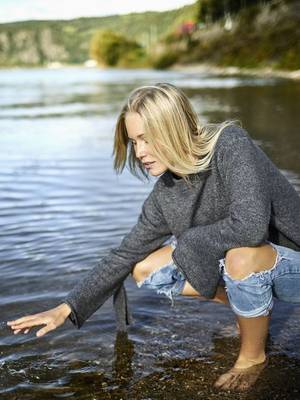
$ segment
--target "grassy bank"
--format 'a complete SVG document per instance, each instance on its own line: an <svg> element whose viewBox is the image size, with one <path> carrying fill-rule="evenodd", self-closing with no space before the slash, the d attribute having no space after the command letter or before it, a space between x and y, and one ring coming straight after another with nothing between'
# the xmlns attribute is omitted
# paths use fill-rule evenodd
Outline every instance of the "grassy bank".
<svg viewBox="0 0 300 400"><path fill-rule="evenodd" d="M296 1L275 1L269 4L252 6L241 10L238 14L230 18L224 18L215 23L206 25L191 34L183 51L178 48L178 40L174 37L169 38L165 45L165 54L173 53L177 50L176 64L186 65L203 63L221 67L237 67L241 69L255 69L280 71L285 70L291 71L300 69L300 3Z"/></svg>

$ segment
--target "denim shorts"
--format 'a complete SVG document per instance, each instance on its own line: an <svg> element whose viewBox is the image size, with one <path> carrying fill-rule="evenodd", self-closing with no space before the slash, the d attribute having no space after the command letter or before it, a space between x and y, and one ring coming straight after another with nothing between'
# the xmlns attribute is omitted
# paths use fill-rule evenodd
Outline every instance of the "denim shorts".
<svg viewBox="0 0 300 400"><path fill-rule="evenodd" d="M225 259L219 260L219 268L224 280L228 298L232 309L236 314L245 317L252 317L265 316L269 315L273 305L273 297L283 301L296 303L300 303L300 252L267 241L276 251L276 259L274 265L270 269L255 273L254 272L242 279L238 280L231 278L226 270L225 263Z"/></svg>
<svg viewBox="0 0 300 400"><path fill-rule="evenodd" d="M181 294L186 280L184 276L171 259L169 263L162 266L158 269L154 271L142 282L137 283L138 288L143 287L155 290L159 294L163 294L167 296L171 301L171 305L174 306L174 297ZM172 248L175 249L177 243L176 239L173 235L164 245L171 245Z"/></svg>

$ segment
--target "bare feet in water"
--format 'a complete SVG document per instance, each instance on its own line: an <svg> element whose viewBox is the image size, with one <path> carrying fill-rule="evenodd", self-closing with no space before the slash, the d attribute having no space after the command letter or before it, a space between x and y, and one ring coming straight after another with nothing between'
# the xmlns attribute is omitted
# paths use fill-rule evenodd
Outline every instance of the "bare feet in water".
<svg viewBox="0 0 300 400"><path fill-rule="evenodd" d="M214 385L217 388L224 390L247 391L252 387L257 380L263 370L267 366L268 362L267 356L266 359L262 363L256 364L246 368L239 368L233 367L227 372L221 375L217 380Z"/></svg>

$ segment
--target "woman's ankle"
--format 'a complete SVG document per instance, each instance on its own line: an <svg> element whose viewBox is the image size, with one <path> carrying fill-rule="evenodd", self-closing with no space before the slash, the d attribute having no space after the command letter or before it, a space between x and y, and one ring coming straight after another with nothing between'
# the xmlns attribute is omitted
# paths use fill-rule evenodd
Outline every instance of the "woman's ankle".
<svg viewBox="0 0 300 400"><path fill-rule="evenodd" d="M262 363L266 360L266 356L265 352L262 353L254 357L248 357L242 354L239 355L234 365L235 368L246 368Z"/></svg>

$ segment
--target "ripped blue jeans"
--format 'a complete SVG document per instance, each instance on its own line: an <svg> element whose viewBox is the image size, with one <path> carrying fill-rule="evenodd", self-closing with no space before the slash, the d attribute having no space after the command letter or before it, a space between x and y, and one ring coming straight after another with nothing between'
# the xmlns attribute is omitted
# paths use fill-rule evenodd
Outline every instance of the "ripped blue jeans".
<svg viewBox="0 0 300 400"><path fill-rule="evenodd" d="M162 266L158 269L154 271L142 282L137 282L138 288L143 287L155 290L159 294L163 294L167 296L171 301L171 305L174 306L174 297L175 297L181 294L186 281L185 277L172 261ZM166 242L165 241L165 245L169 244L174 249L175 249L177 242L176 238L172 235L171 239Z"/></svg>
<svg viewBox="0 0 300 400"><path fill-rule="evenodd" d="M220 273L224 279L227 294L231 307L235 314L248 318L269 315L273 305L273 298L288 302L296 303L300 303L300 252L266 241L276 250L277 254L275 262L272 268L257 273L253 272L249 275L242 279L238 280L231 277L226 270L225 263L225 259L219 260L219 265Z"/></svg>
<svg viewBox="0 0 300 400"><path fill-rule="evenodd" d="M256 273L252 273L239 281L230 277L226 270L224 258L219 260L220 284L225 286L229 302L234 313L246 317L252 317L265 316L269 314L273 306L273 297L283 301L295 303L300 303L300 252L267 241L276 251L277 255L274 265L271 269ZM144 281L136 283L138 287L144 287L155 290L159 294L163 294L170 298L173 307L174 304L174 297L182 294L182 291L186 281L185 277L172 261L152 272ZM164 244L170 244L174 250L177 243L176 239L173 235L170 240Z"/></svg>

